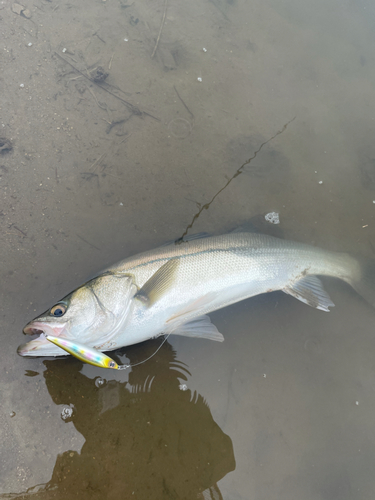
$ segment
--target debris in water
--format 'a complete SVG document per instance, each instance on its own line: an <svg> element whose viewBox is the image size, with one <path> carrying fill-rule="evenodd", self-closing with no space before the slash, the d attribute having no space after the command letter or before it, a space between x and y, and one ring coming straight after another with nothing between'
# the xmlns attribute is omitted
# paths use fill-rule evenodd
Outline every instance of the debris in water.
<svg viewBox="0 0 375 500"><path fill-rule="evenodd" d="M270 223L273 224L278 224L280 223L279 214L276 212L270 212L265 215L265 220Z"/></svg>
<svg viewBox="0 0 375 500"><path fill-rule="evenodd" d="M61 412L61 416L62 420L66 421L67 420L72 417L73 413L73 408L68 406L64 406Z"/></svg>
<svg viewBox="0 0 375 500"><path fill-rule="evenodd" d="M98 376L95 380L95 386L97 387L101 387L105 385L105 380L103 378L99 377Z"/></svg>
<svg viewBox="0 0 375 500"><path fill-rule="evenodd" d="M19 15L28 19L32 18L31 17L31 13L30 10L21 5L17 3L13 3L11 9L13 12Z"/></svg>

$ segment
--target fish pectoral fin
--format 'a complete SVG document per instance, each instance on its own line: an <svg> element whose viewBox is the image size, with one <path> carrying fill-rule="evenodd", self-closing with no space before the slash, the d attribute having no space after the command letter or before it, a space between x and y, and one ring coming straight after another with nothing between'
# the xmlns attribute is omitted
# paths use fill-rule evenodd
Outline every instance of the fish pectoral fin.
<svg viewBox="0 0 375 500"><path fill-rule="evenodd" d="M169 333L173 335L178 335L190 337L201 338L218 341L220 342L224 341L223 335L217 330L216 326L212 324L210 319L208 315L203 315L186 323L178 325L175 329Z"/></svg>
<svg viewBox="0 0 375 500"><path fill-rule="evenodd" d="M141 288L133 297L140 300L149 307L151 306L165 294L172 285L175 278L179 263L178 259L171 259L161 266Z"/></svg>
<svg viewBox="0 0 375 500"><path fill-rule="evenodd" d="M315 276L306 276L295 283L284 288L283 291L310 306L324 311L329 312L329 307L335 306L327 292L324 290L322 282Z"/></svg>
<svg viewBox="0 0 375 500"><path fill-rule="evenodd" d="M189 317L189 315L194 314L199 314L199 310L203 310L205 308L217 298L218 294L217 292L209 292L196 300L189 304L181 310L177 312L169 318L166 322L167 324L177 319L179 320L180 324L183 322L183 316Z"/></svg>

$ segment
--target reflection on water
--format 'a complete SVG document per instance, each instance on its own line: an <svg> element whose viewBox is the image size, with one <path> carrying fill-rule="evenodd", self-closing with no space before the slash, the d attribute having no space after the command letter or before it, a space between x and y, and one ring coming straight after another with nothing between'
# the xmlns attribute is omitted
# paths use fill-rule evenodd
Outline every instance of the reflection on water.
<svg viewBox="0 0 375 500"><path fill-rule="evenodd" d="M149 499L171 498L176 499L211 498L222 498L216 483L235 467L232 441L214 421L209 408L203 396L189 390L181 381L187 381L190 374L184 365L176 359L176 354L167 341L155 357L146 363L135 367L129 374L129 380L125 382L97 378L93 380L81 373L82 363L72 358L44 361L46 368L44 375L48 390L55 404L74 408L71 416L64 414L64 419L72 422L86 440L80 452L69 450L58 456L50 481L41 488L36 487L23 494L12 496L19 499L33 497L42 499L77 498L94 500L126 498ZM148 350L152 352L159 341L143 344L142 356ZM129 356L131 364L137 362L135 348Z"/></svg>

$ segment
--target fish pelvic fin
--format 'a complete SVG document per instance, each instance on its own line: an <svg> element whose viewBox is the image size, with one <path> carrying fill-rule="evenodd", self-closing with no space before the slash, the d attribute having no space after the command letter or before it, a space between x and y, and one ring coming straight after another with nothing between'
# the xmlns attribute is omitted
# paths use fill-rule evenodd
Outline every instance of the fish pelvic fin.
<svg viewBox="0 0 375 500"><path fill-rule="evenodd" d="M329 312L329 307L335 306L330 297L323 287L321 280L315 276L310 275L304 277L298 281L284 288L283 291L288 294L291 295L302 302L317 309Z"/></svg>
<svg viewBox="0 0 375 500"><path fill-rule="evenodd" d="M203 315L185 323L179 325L169 333L176 335L199 338L203 338L220 342L224 341L223 335L217 330L216 326L212 324L210 319L208 315Z"/></svg>
<svg viewBox="0 0 375 500"><path fill-rule="evenodd" d="M153 305L160 298L165 294L173 283L180 262L176 259L171 259L161 266L148 280L135 295L134 298L138 299L149 307Z"/></svg>

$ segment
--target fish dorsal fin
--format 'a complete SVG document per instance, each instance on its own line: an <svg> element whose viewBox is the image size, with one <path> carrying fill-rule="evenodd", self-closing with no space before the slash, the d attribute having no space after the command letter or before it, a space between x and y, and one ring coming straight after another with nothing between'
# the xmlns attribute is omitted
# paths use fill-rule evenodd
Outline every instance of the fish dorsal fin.
<svg viewBox="0 0 375 500"><path fill-rule="evenodd" d="M140 300L149 307L151 306L165 294L173 283L179 264L178 259L171 259L161 266L148 280L135 295L134 297Z"/></svg>
<svg viewBox="0 0 375 500"><path fill-rule="evenodd" d="M334 305L327 292L324 290L322 282L315 276L306 276L293 284L288 286L283 289L284 292L291 295L301 301L310 306L324 311L329 312L329 307L333 307Z"/></svg>
<svg viewBox="0 0 375 500"><path fill-rule="evenodd" d="M173 331L169 332L174 335L178 335L190 337L201 338L218 341L222 342L224 339L223 335L217 330L216 326L211 323L209 316L203 315L183 324L178 325Z"/></svg>

